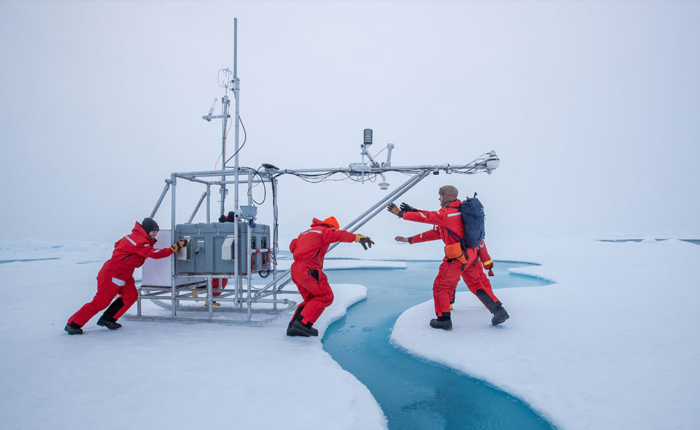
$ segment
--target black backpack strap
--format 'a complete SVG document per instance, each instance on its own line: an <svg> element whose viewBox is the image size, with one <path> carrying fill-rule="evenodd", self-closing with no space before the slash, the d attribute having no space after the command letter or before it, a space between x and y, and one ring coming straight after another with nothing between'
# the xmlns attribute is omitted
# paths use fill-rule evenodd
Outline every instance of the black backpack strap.
<svg viewBox="0 0 700 430"><path fill-rule="evenodd" d="M458 235L449 229L445 227L448 233L451 237L459 242L466 256L468 257L468 252L467 250L469 249L464 238L459 237ZM478 265L477 264L479 260L478 256L476 257L474 261L474 265ZM464 271L464 266L463 269Z"/></svg>
<svg viewBox="0 0 700 430"><path fill-rule="evenodd" d="M460 243L461 247L465 250L467 249L466 244L463 237L461 237L448 228L445 227L445 229L452 238Z"/></svg>
<svg viewBox="0 0 700 430"><path fill-rule="evenodd" d="M459 242L463 253L466 259L468 255L466 245L463 238L460 237L455 233L451 230L445 227L448 233L451 237ZM463 264L462 267L462 271L464 271L467 265Z"/></svg>

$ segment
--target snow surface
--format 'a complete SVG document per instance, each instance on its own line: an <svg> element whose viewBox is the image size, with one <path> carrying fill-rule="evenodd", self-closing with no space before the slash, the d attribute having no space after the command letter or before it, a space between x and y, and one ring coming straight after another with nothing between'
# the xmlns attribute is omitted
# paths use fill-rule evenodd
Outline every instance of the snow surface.
<svg viewBox="0 0 700 430"><path fill-rule="evenodd" d="M95 325L97 317L88 322L83 336L68 336L63 330L67 318L94 295L96 274L112 248L95 244L63 244L59 249L36 241L0 242L0 261L60 257L54 260L0 263L0 283L5 299L0 302L0 369L0 429L199 429L249 428L264 429L386 429L386 419L371 393L352 375L344 370L322 349L320 338L291 338L286 336L287 315L262 327L250 327L215 324L160 323L125 320L122 329L112 332ZM350 305L367 297L367 289L359 285L334 285L335 300L315 325L322 336L329 324L343 316ZM289 296L298 303L301 297Z"/></svg>
<svg viewBox="0 0 700 430"><path fill-rule="evenodd" d="M94 429L139 428L386 429L386 420L370 392L321 348L320 338L304 339L285 337L286 315L262 327L125 321L122 329L112 332L88 322L84 336L69 336L62 331L67 318L94 295L96 273L111 251L111 245L72 242L52 243L29 241L0 241L0 283L5 299L0 302L0 367L0 428L24 429L47 428ZM452 332L429 329L427 322L434 314L431 301L407 310L396 323L391 342L416 355L461 370L521 398L561 429L695 429L700 425L700 348L696 340L700 323L692 316L700 298L700 246L677 240L612 243L585 238L531 237L527 238L488 238L489 250L495 260L528 261L542 264L512 270L517 273L546 278L556 283L542 287L499 289L497 293L512 317L505 324L492 328L488 312L469 292L458 292ZM439 243L407 245L375 240L378 244L367 252L352 244L338 247L331 257L371 258L376 260L433 259L443 250ZM359 285L334 285L335 301L316 324L321 333L352 304L366 297L366 289ZM340 259L343 269L368 262Z"/></svg>
<svg viewBox="0 0 700 430"><path fill-rule="evenodd" d="M643 242L605 243L587 239L544 238L488 240L491 256L496 259L539 262L543 265L512 269L518 273L539 276L557 283L543 287L502 289L495 291L512 318L497 328L490 325L490 315L470 292L458 292L453 313L454 328L451 332L431 330L427 323L434 314L432 303L424 303L406 311L395 324L391 342L421 357L446 365L488 382L522 399L556 426L565 429L700 429L700 348L697 342L700 324L694 313L700 306L700 246L676 240L658 241L647 237Z"/></svg>

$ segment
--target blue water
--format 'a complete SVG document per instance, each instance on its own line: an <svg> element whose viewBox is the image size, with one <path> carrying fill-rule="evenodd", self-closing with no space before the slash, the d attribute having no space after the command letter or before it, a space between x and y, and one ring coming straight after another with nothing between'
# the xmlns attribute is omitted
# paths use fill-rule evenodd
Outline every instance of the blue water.
<svg viewBox="0 0 700 430"><path fill-rule="evenodd" d="M644 240L642 239L614 239L616 240L608 239L603 239L602 242L612 242L616 243L635 242L641 242ZM694 239L681 239L679 240L683 241L697 245L700 245L700 240ZM669 239L654 239L658 241L664 241Z"/></svg>
<svg viewBox="0 0 700 430"><path fill-rule="evenodd" d="M28 262L37 261L54 260L59 258L39 258L37 259L26 259L6 260L0 260L0 264L4 264L16 262Z"/></svg>
<svg viewBox="0 0 700 430"><path fill-rule="evenodd" d="M345 369L357 377L372 393L388 419L389 429L418 429L422 430L443 429L550 429L554 428L521 401L506 393L483 382L448 368L421 360L389 344L391 331L396 320L406 309L432 299L432 284L440 262L407 262L407 270L372 270L328 271L330 283L358 283L368 287L368 298L352 306L345 317L329 326L323 339L324 349ZM494 288L538 286L548 284L546 280L521 276L509 276L506 269L524 264L497 262L494 269L496 276L491 278ZM483 308L484 324L490 324L491 314ZM457 291L465 291L466 287L461 281Z"/></svg>
<svg viewBox="0 0 700 430"><path fill-rule="evenodd" d="M635 242L640 243L644 241L644 239L602 239L598 241L604 242L617 243ZM664 241L668 239L666 239L654 239L657 241Z"/></svg>

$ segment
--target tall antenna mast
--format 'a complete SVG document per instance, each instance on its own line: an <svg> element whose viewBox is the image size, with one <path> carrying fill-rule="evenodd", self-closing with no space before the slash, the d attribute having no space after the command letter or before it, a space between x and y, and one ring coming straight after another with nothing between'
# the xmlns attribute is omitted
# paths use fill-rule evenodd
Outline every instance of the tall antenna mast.
<svg viewBox="0 0 700 430"><path fill-rule="evenodd" d="M239 204L239 192L238 188L239 180L239 154L238 156L239 148L239 101L240 83L237 74L237 18L234 18L234 41L233 84L233 89L235 101L234 133L235 145L235 177L234 200L234 209L238 214ZM223 198L222 200L222 215L223 213ZM222 165L222 170L224 170L226 166Z"/></svg>

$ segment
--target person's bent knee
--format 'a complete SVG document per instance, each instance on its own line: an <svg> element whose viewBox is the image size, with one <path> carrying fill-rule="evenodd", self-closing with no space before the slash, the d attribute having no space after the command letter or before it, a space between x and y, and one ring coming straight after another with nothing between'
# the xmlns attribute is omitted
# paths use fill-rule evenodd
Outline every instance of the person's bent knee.
<svg viewBox="0 0 700 430"><path fill-rule="evenodd" d="M326 306L326 307L331 305L333 303L334 299L334 295L332 291L330 291L316 297Z"/></svg>

